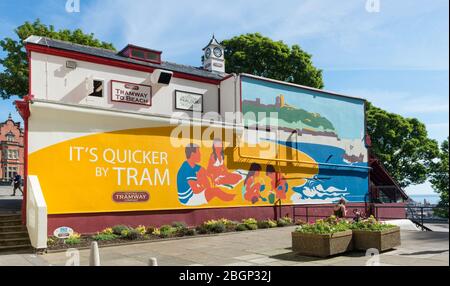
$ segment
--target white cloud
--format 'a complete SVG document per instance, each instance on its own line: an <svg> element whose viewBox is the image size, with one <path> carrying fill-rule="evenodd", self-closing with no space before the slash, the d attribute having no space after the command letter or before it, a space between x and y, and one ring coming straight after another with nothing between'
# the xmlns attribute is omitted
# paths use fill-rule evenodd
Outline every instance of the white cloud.
<svg viewBox="0 0 450 286"><path fill-rule="evenodd" d="M179 1L112 0L83 3L81 27L94 32L100 37L106 39L119 35L122 46L129 42L163 50L165 58L174 61L184 59L184 63L199 64L201 49L213 32L221 39L247 32L260 32L277 40L283 40L290 44L299 43L309 52L313 54L315 63L322 67L339 68L386 68L395 67L448 69L448 56L442 53L439 45L430 45L430 33L417 33L416 39L408 34L402 34L403 40L398 42L398 36L401 31L391 31L393 27L408 27L411 21L421 21L431 13L447 5L441 0L431 3L418 0L396 1L382 1L381 13L368 13L365 9L365 0L336 1L332 0L293 0L277 1L261 0L209 2L201 0ZM448 42L448 37L443 32L439 37L441 43ZM437 32L448 30L448 28L436 27Z"/></svg>

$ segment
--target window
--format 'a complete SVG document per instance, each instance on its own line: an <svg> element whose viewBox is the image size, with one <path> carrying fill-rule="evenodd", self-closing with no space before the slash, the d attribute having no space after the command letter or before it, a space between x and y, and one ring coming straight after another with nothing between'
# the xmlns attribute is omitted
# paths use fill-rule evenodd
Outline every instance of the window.
<svg viewBox="0 0 450 286"><path fill-rule="evenodd" d="M160 55L156 53L151 52L147 52L145 53L146 57L144 58L149 61L160 62Z"/></svg>
<svg viewBox="0 0 450 286"><path fill-rule="evenodd" d="M131 58L138 59L151 62L160 63L161 63L161 52L149 50L138 48L131 48Z"/></svg>
<svg viewBox="0 0 450 286"><path fill-rule="evenodd" d="M8 167L7 170L6 175L8 180L9 179L13 179L16 175L18 172L18 168L16 167Z"/></svg>
<svg viewBox="0 0 450 286"><path fill-rule="evenodd" d="M10 133L9 132L6 136L7 142L14 142L15 137L14 134Z"/></svg>
<svg viewBox="0 0 450 286"><path fill-rule="evenodd" d="M92 93L89 94L89 96L96 97L103 97L103 81L101 80L94 80L93 83L93 89Z"/></svg>
<svg viewBox="0 0 450 286"><path fill-rule="evenodd" d="M131 53L132 57L143 59L145 59L145 55L144 51L136 49L132 49L132 52Z"/></svg>
<svg viewBox="0 0 450 286"><path fill-rule="evenodd" d="M15 160L19 158L18 150L7 150L7 159L14 160Z"/></svg>

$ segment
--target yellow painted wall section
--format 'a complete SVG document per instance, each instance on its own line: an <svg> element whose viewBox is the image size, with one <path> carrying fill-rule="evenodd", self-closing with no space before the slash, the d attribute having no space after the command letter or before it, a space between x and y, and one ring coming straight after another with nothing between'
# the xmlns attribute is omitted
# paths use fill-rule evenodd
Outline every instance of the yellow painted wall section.
<svg viewBox="0 0 450 286"><path fill-rule="evenodd" d="M213 148L194 140L200 147L200 161L197 168L204 170L209 183L200 187L223 195L207 196L203 203L197 201L197 204L184 204L180 202L177 176L180 168L186 160L185 146L173 147L170 138L172 127L153 127L94 134L59 143L37 151L29 155L29 175L38 175L48 207L48 214L91 213L111 212L209 208L273 205L273 201L268 200L270 193L276 193L276 187L265 173L267 163L273 164L282 179L289 185L282 199L283 204L291 204L290 198L292 193L291 186L301 185L318 173L317 165L309 165L308 168L289 163L252 160L239 158L236 147L224 147L224 172L234 184L219 184L207 171ZM253 184L258 183L266 188L259 189L260 198L253 201L244 197L244 183L252 163L261 163L261 171L251 179ZM313 159L304 153L285 146L277 146L282 154L299 153L293 156L300 160L315 163ZM243 145L240 154L250 155L256 152L254 148ZM139 196L135 197L131 194L149 194L145 201L139 201Z"/></svg>

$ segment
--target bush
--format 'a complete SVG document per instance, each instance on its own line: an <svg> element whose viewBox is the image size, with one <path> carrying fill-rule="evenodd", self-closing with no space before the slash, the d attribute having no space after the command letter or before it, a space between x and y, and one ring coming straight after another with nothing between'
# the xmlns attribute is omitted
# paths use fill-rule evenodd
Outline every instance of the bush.
<svg viewBox="0 0 450 286"><path fill-rule="evenodd" d="M279 218L277 221L277 226L279 227L283 227L288 226L293 224L293 220L290 217L286 216L287 217Z"/></svg>
<svg viewBox="0 0 450 286"><path fill-rule="evenodd" d="M183 222L175 222L173 223L172 224L172 228L173 226L176 230L176 235L179 236L192 235L189 229L185 223Z"/></svg>
<svg viewBox="0 0 450 286"><path fill-rule="evenodd" d="M200 234L207 234L209 232L208 229L205 224L202 224L196 227L196 232Z"/></svg>
<svg viewBox="0 0 450 286"><path fill-rule="evenodd" d="M77 233L73 233L73 234L68 237L68 238L64 240L64 243L70 245L75 245L81 243L81 235Z"/></svg>
<svg viewBox="0 0 450 286"><path fill-rule="evenodd" d="M141 234L138 230L134 229L130 229L130 228L122 231L121 236L123 238L131 240L136 240L141 237Z"/></svg>
<svg viewBox="0 0 450 286"><path fill-rule="evenodd" d="M113 229L111 228L107 228L103 230L100 232L103 234L113 234Z"/></svg>
<svg viewBox="0 0 450 286"><path fill-rule="evenodd" d="M243 218L242 223L247 224L257 224L257 220L253 218L246 218L248 219L244 219Z"/></svg>
<svg viewBox="0 0 450 286"><path fill-rule="evenodd" d="M92 236L92 239L96 241L108 241L113 240L118 238L118 236L112 233L105 233L101 232L96 235Z"/></svg>
<svg viewBox="0 0 450 286"><path fill-rule="evenodd" d="M303 233L324 234L330 234L338 232L345 231L350 229L351 224L345 220L339 220L332 217L324 220L318 220L313 224L305 224L301 226L300 226L294 231Z"/></svg>
<svg viewBox="0 0 450 286"><path fill-rule="evenodd" d="M146 234L151 235L152 235L157 228L152 226L147 226L146 229Z"/></svg>
<svg viewBox="0 0 450 286"><path fill-rule="evenodd" d="M173 222L172 225L172 227L179 228L187 228L187 227L186 223L182 222Z"/></svg>
<svg viewBox="0 0 450 286"><path fill-rule="evenodd" d="M224 218L217 220L225 225L226 231L235 231L236 227L238 223L238 222L230 220Z"/></svg>
<svg viewBox="0 0 450 286"><path fill-rule="evenodd" d="M244 231L248 230L247 226L245 224L241 223L236 226L236 231Z"/></svg>
<svg viewBox="0 0 450 286"><path fill-rule="evenodd" d="M121 236L123 231L125 230L129 230L130 228L128 226L122 225L115 225L117 226L113 226L112 229L113 234L120 236Z"/></svg>
<svg viewBox="0 0 450 286"><path fill-rule="evenodd" d="M164 225L160 227L159 232L160 233L159 235L161 238L165 238L170 237L176 234L177 230L178 229L170 225Z"/></svg>
<svg viewBox="0 0 450 286"><path fill-rule="evenodd" d="M277 223L274 221L270 219L265 219L267 220L258 221L257 226L259 228L263 229L272 228L277 226Z"/></svg>
<svg viewBox="0 0 450 286"><path fill-rule="evenodd" d="M298 219L297 221L296 219L295 225L298 225L299 226L307 224L307 222L300 219Z"/></svg>
<svg viewBox="0 0 450 286"><path fill-rule="evenodd" d="M47 245L49 246L53 246L57 244L57 239L56 239L52 237L48 237L47 241Z"/></svg>
<svg viewBox="0 0 450 286"><path fill-rule="evenodd" d="M256 230L258 227L258 223L256 219L252 218L250 218L242 220L242 223L246 226L248 230Z"/></svg>
<svg viewBox="0 0 450 286"><path fill-rule="evenodd" d="M205 234L208 233L221 233L226 231L227 229L226 224L225 226L224 220L210 220L203 223L203 224L196 228L199 233Z"/></svg>
<svg viewBox="0 0 450 286"><path fill-rule="evenodd" d="M359 221L360 222L354 222L349 225L350 229L358 230L373 231L383 231L381 230L389 229L395 227L395 225L388 224L377 221L372 215L368 219Z"/></svg>
<svg viewBox="0 0 450 286"><path fill-rule="evenodd" d="M161 233L159 228L153 228L153 230L151 234L155 236L160 236Z"/></svg>
<svg viewBox="0 0 450 286"><path fill-rule="evenodd" d="M195 229L189 228L188 228L184 234L187 236L194 236L196 233Z"/></svg>
<svg viewBox="0 0 450 286"><path fill-rule="evenodd" d="M139 232L140 235L143 236L147 233L147 230L145 226L141 225L140 225L134 229L138 232Z"/></svg>
<svg viewBox="0 0 450 286"><path fill-rule="evenodd" d="M214 233L222 233L226 231L226 227L224 223L220 221L211 221L206 223L206 226L209 232Z"/></svg>

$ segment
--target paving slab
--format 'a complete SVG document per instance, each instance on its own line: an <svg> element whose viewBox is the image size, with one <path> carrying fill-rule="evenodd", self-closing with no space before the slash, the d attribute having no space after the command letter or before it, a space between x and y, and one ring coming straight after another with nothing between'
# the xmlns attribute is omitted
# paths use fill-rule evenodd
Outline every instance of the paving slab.
<svg viewBox="0 0 450 286"><path fill-rule="evenodd" d="M296 227L287 227L245 232L229 233L224 235L195 237L181 240L160 241L131 245L126 245L110 247L100 247L100 257L102 265L118 265L129 266L148 265L149 259L155 257L161 266L179 265L183 266L196 265L214 266L218 265L241 266L288 266L329 266L362 266L375 261L377 265L385 266L394 265L449 265L449 242L448 233L439 233L415 231L402 231L402 245L396 249L382 253L376 258L365 257L365 252L353 252L325 259L305 256L292 252L291 245L291 233ZM65 265L68 258L65 252L60 252L32 257L28 254L0 255L0 265ZM87 265L89 261L89 249L79 251L81 265Z"/></svg>

